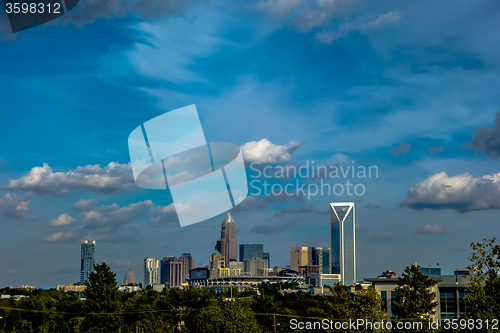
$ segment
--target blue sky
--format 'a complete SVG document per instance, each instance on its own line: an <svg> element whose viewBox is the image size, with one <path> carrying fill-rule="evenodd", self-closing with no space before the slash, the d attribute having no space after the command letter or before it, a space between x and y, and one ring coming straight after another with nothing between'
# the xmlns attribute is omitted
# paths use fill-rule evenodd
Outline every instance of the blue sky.
<svg viewBox="0 0 500 333"><path fill-rule="evenodd" d="M182 229L172 209L169 192L138 189L131 178L127 141L129 133L140 124L164 112L196 103L207 141L233 142L241 146L249 161L272 161L264 165L305 165L309 160L322 165L377 165L380 177L362 180L367 192L362 196L266 197L248 198L231 213L237 222L238 243L263 243L274 266L289 264L289 249L313 235L308 245L329 246L328 202L356 201L358 280L391 269L399 273L409 264L441 264L445 273L466 265L470 243L497 236L500 201L499 153L500 119L497 128L494 120L500 108L500 80L499 5L494 2L399 2L274 0L254 2L186 2L183 6L149 0L133 5L123 0L106 0L107 6L95 8L83 0L74 10L53 22L14 35L4 28L7 18L0 14L0 99L2 103L0 166L0 286L26 284L49 288L78 281L80 240L87 236L97 239L96 260L109 263L121 280L130 266L139 275L142 257L178 256L183 252L192 252L196 263L206 264L219 236L223 215Z"/></svg>

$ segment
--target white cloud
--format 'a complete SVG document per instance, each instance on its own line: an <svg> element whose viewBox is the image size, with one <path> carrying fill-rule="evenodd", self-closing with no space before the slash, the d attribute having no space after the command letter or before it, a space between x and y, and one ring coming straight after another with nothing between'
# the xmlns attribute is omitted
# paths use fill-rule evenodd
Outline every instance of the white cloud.
<svg viewBox="0 0 500 333"><path fill-rule="evenodd" d="M468 173L460 174L450 177L445 171L431 175L423 181L417 183L410 188L406 199L400 203L400 206L404 206L415 209L451 209L461 213L476 210L500 209L500 173L478 177L474 177Z"/></svg>
<svg viewBox="0 0 500 333"><path fill-rule="evenodd" d="M415 233L418 234L445 234L447 229L438 225L434 225L426 224L426 225L415 230Z"/></svg>
<svg viewBox="0 0 500 333"><path fill-rule="evenodd" d="M69 214L63 213L65 214L61 214L58 218L52 219L49 223L50 226L59 226L68 225L72 224L75 220Z"/></svg>
<svg viewBox="0 0 500 333"><path fill-rule="evenodd" d="M118 191L122 191L131 190L136 188L130 165L113 162L101 169L100 165L88 165L84 167L78 166L75 170L71 170L67 172L53 172L48 164L44 163L42 167L34 167L29 172L18 179L9 181L7 188L19 191L30 191L42 196L62 197L69 195L70 192L76 190L86 190L101 193L112 193Z"/></svg>
<svg viewBox="0 0 500 333"><path fill-rule="evenodd" d="M25 217L25 212L29 209L30 201L29 199L31 195L29 194L24 197L21 197L7 193L3 198L0 198L0 215L10 218L15 219L20 219Z"/></svg>
<svg viewBox="0 0 500 333"><path fill-rule="evenodd" d="M56 232L49 236L44 239L45 241L50 242L57 242L70 241L74 239L75 239L75 233L73 232Z"/></svg>
<svg viewBox="0 0 500 333"><path fill-rule="evenodd" d="M290 161L292 158L291 154L300 147L303 145L302 141L298 141L292 140L284 145L277 145L272 143L267 139L265 138L257 142L255 141L245 143L242 147L242 150L245 161L249 163L255 162L264 163L281 163Z"/></svg>
<svg viewBox="0 0 500 333"><path fill-rule="evenodd" d="M81 211L85 211L90 209L90 207L95 206L97 203L97 201L93 199L86 200L82 199L72 205L71 207L76 210Z"/></svg>
<svg viewBox="0 0 500 333"><path fill-rule="evenodd" d="M147 217L150 224L165 224L176 220L175 215L176 211L173 204L166 206L155 206L151 200L146 200L124 206L121 206L115 203L110 205L103 205L99 207L92 207L89 205L78 205L82 210L77 219L73 219L67 214L62 214L58 218L51 221L50 225L66 225L78 222L78 225L73 227L69 232L57 232L43 239L49 242L64 242L79 238L83 239L87 238L105 242L135 242L141 238L140 232L135 226L133 222L143 217Z"/></svg>

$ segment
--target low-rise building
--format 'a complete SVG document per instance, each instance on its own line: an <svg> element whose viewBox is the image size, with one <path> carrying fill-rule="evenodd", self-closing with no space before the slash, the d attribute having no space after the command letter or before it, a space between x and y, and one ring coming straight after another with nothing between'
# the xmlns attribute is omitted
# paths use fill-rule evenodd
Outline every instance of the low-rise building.
<svg viewBox="0 0 500 333"><path fill-rule="evenodd" d="M56 289L59 291L70 292L81 292L85 290L86 286L87 285L80 285L82 284L77 285L73 285L71 284L69 285L57 285Z"/></svg>

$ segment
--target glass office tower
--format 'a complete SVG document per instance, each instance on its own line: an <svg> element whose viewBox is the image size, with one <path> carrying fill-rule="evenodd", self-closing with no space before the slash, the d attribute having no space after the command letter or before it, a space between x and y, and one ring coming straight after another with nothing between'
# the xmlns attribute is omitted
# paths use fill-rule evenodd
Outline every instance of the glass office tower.
<svg viewBox="0 0 500 333"><path fill-rule="evenodd" d="M356 280L356 267L355 244L355 214L354 203L350 202L346 202L342 203L330 203L330 210L331 238L331 258L332 274L341 274L342 283L347 286L355 285Z"/></svg>
<svg viewBox="0 0 500 333"><path fill-rule="evenodd" d="M90 272L92 272L95 261L95 241L81 240L81 261L80 284L84 284L88 279Z"/></svg>
<svg viewBox="0 0 500 333"><path fill-rule="evenodd" d="M264 259L263 258L264 254L263 249L263 244L240 244L239 251L239 261L243 263L245 259L258 258Z"/></svg>

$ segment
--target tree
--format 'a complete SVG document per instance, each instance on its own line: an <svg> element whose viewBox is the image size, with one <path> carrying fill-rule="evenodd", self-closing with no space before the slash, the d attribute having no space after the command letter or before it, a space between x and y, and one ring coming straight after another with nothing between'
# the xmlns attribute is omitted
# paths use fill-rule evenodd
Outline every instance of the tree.
<svg viewBox="0 0 500 333"><path fill-rule="evenodd" d="M491 320L500 318L500 300L498 295L500 295L500 279L499 275L500 267L500 245L496 243L496 238L485 239L481 242L473 243L471 245L473 251L468 260L472 263L467 267L475 274L466 288L467 293L465 300L467 307L467 311L466 318L471 319ZM487 332L493 332L491 329ZM484 329L485 333L488 330Z"/></svg>
<svg viewBox="0 0 500 333"><path fill-rule="evenodd" d="M435 313L434 308L439 304L434 300L437 294L430 289L438 282L421 273L415 265L410 266L412 267L407 267L402 275L398 280L396 290L395 288L396 296L392 301L392 311L394 316L399 319L414 319L430 320L431 316Z"/></svg>
<svg viewBox="0 0 500 333"><path fill-rule="evenodd" d="M261 331L254 314L251 309L236 301L218 301L220 302L214 303L203 309L195 316L193 323L193 332L218 333L256 333Z"/></svg>
<svg viewBox="0 0 500 333"><path fill-rule="evenodd" d="M116 276L106 264L102 263L101 265L94 265L94 271L89 274L88 281L85 282L86 286L84 293L86 299L84 308L86 312L82 331L89 332L119 332L122 322L121 314L122 310L121 296L117 286Z"/></svg>

